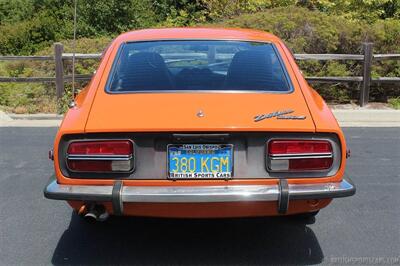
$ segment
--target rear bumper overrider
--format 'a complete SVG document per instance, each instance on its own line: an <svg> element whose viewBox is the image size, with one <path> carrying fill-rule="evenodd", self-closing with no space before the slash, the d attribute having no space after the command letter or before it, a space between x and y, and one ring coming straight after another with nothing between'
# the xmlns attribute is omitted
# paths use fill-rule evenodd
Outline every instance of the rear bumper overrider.
<svg viewBox="0 0 400 266"><path fill-rule="evenodd" d="M73 201L98 202L112 202L113 208L115 214L122 214L123 210L123 203L201 203L224 202L235 202L278 201L278 213L286 213L290 200L324 199L328 199L351 196L355 194L356 189L350 178L346 177L340 182L319 183L307 184L288 184L287 179L280 179L279 184L269 185L237 185L213 186L124 186L122 181L118 180L111 186L87 185L68 185L58 184L53 176L44 190L44 196L49 199Z"/></svg>

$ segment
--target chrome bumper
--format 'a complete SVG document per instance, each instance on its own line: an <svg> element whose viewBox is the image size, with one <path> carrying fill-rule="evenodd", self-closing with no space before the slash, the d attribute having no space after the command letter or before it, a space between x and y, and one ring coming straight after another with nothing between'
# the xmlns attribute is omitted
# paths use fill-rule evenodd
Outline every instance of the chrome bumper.
<svg viewBox="0 0 400 266"><path fill-rule="evenodd" d="M122 210L123 203L135 202L170 203L195 203L218 202L268 201L278 201L278 211L284 212L290 200L303 199L325 199L343 197L354 195L356 190L354 185L350 179L346 177L341 182L335 183L293 184L288 184L286 179L282 179L277 185L238 185L216 186L156 186L123 186L122 181L116 181L113 186L96 186L66 185L58 184L55 179L51 180L44 190L44 196L49 199L62 200L97 201L112 201L113 207Z"/></svg>

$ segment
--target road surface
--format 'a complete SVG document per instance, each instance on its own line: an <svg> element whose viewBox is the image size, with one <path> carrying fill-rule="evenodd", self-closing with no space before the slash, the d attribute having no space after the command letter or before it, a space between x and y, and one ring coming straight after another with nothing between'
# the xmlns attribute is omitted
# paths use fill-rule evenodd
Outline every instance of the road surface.
<svg viewBox="0 0 400 266"><path fill-rule="evenodd" d="M205 264L209 265L232 264L238 265L293 264L400 264L400 128L344 128L345 133L352 155L348 164L347 172L357 186L357 194L351 198L337 199L328 207L322 210L313 223L306 224L286 218L273 218L194 220L137 218L111 218L107 223L91 225L80 220L64 202L43 199L42 190L52 172L52 163L47 158L47 152L52 144L56 128L5 128L0 128L0 265L93 264L138 264L142 265L157 264Z"/></svg>

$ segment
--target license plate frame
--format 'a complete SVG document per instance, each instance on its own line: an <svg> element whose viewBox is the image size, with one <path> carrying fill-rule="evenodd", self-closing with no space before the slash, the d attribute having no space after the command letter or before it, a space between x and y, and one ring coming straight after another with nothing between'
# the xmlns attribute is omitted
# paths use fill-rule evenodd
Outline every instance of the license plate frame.
<svg viewBox="0 0 400 266"><path fill-rule="evenodd" d="M234 174L234 144L167 144L167 178L174 180L188 180L192 179L199 180L203 180L210 179L208 180L232 179ZM171 148L178 148L179 151L191 151L195 157L196 154L200 159L202 154L197 151L219 151L217 152L225 151L229 151L230 158L228 158L229 162L226 169L231 171L221 172L223 171L212 172L190 171L183 173L173 173L171 170L171 160L170 153L172 152ZM204 157L210 158L211 153ZM194 147L197 149L189 149ZM197 166L194 167L197 168Z"/></svg>

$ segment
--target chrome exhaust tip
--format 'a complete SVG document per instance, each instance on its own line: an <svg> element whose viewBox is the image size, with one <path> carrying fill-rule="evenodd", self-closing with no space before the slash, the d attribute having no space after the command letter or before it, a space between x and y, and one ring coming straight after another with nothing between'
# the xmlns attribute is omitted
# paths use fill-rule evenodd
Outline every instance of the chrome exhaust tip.
<svg viewBox="0 0 400 266"><path fill-rule="evenodd" d="M98 219L97 215L93 212L89 212L85 214L84 217L85 220L90 223L94 223L99 220Z"/></svg>
<svg viewBox="0 0 400 266"><path fill-rule="evenodd" d="M86 221L93 223L98 221L99 222L103 222L107 220L109 216L109 214L106 210L106 208L102 205L91 205L88 209L87 207L88 210L83 216Z"/></svg>

